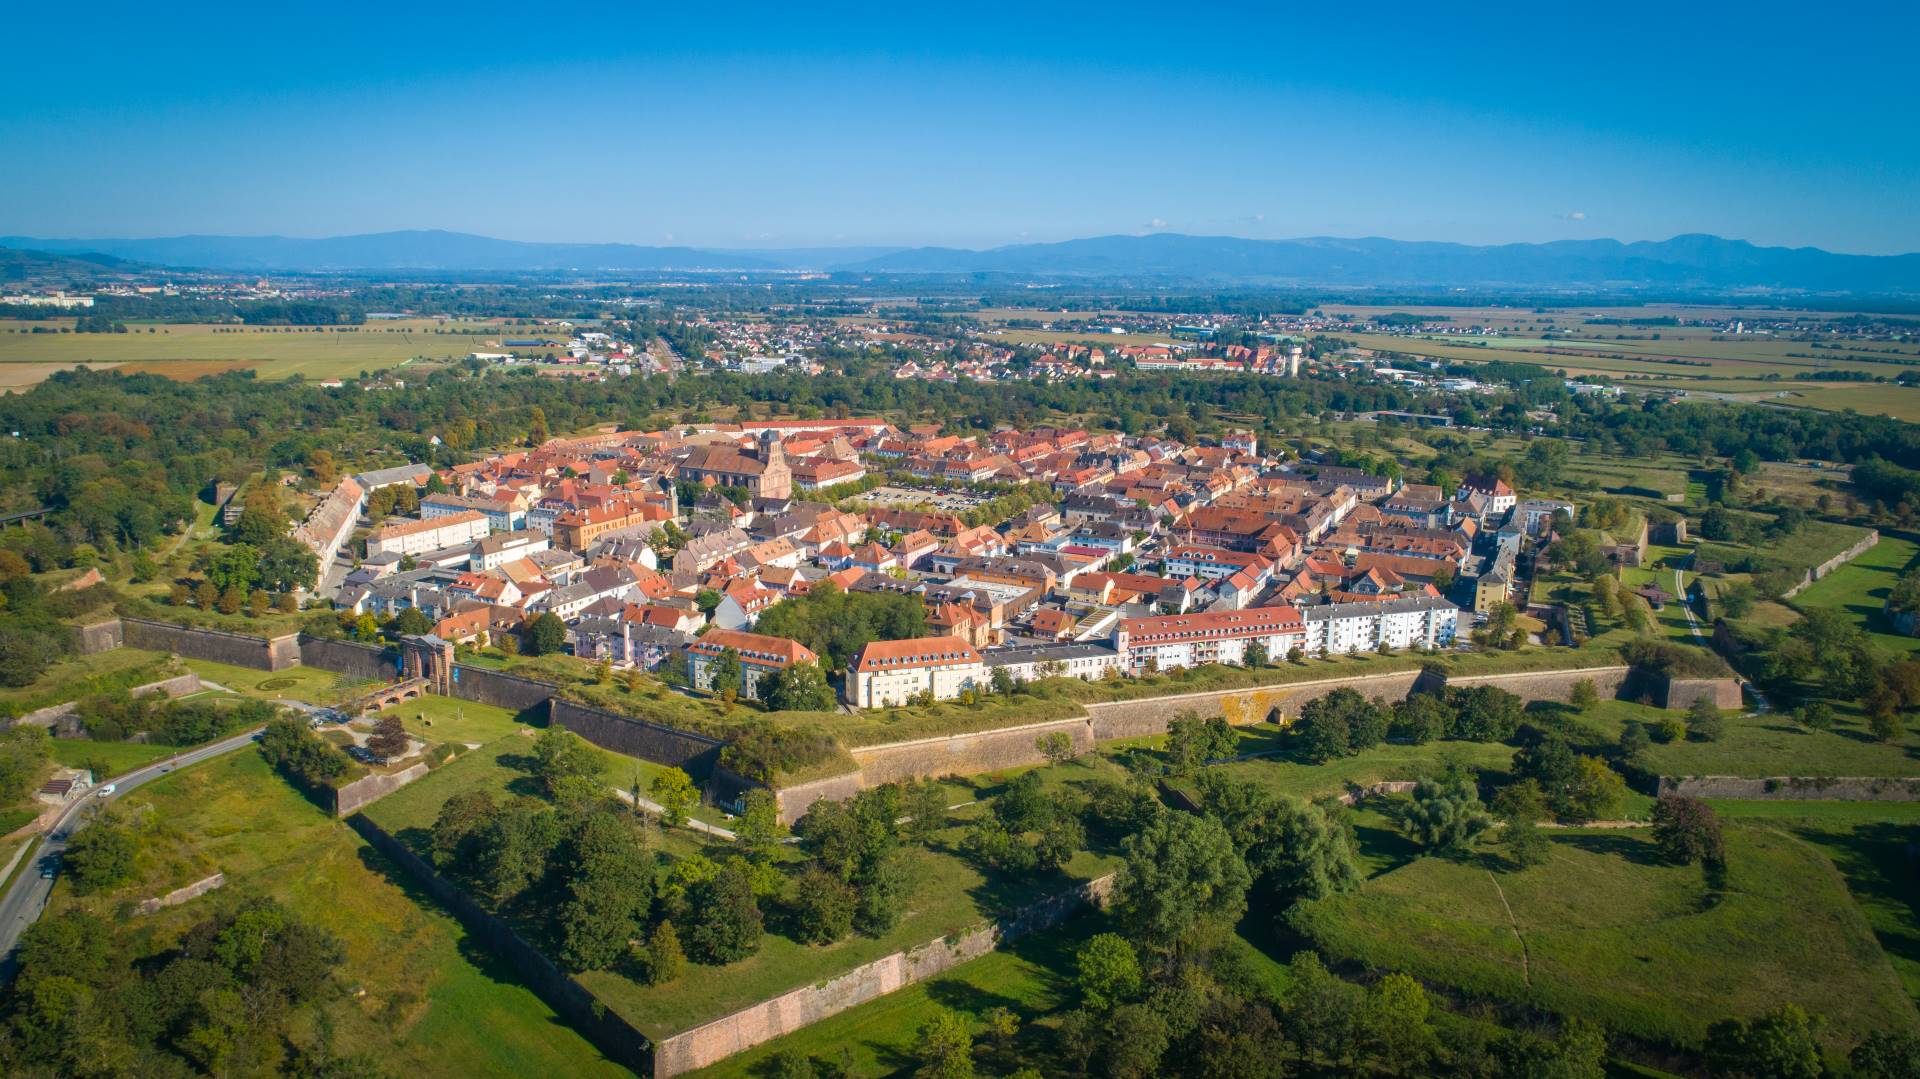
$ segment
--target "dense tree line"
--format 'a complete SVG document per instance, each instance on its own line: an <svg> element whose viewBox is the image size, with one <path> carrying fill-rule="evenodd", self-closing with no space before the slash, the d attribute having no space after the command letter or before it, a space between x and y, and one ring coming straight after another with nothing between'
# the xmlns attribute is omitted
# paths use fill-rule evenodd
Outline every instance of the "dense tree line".
<svg viewBox="0 0 1920 1079"><path fill-rule="evenodd" d="M337 939L270 899L255 898L231 905L189 930L176 944L153 955L128 954L114 948L112 927L100 916L74 909L37 921L21 937L18 972L6 992L0 1036L0 1070L8 1074L89 1076L279 1074L340 1079L373 1079L386 1073L373 1057L342 1055L334 1046L322 1011L347 993L337 975L346 953Z"/></svg>

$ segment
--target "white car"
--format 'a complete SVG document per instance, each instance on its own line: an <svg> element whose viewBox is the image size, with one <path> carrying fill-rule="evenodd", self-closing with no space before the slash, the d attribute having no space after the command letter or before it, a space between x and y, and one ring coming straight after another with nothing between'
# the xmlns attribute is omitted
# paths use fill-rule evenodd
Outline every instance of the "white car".
<svg viewBox="0 0 1920 1079"><path fill-rule="evenodd" d="M117 791L117 785L109 783L98 789L96 793L96 797L107 797L113 794Z"/></svg>

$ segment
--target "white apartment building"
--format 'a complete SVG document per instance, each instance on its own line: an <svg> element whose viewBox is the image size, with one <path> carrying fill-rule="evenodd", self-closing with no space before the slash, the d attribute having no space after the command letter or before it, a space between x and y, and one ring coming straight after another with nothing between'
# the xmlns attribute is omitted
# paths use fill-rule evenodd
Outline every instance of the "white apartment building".
<svg viewBox="0 0 1920 1079"><path fill-rule="evenodd" d="M1244 664L1247 649L1255 643L1263 644L1271 661L1283 659L1294 647L1305 647L1306 634L1301 611L1291 607L1265 607L1240 610L1122 619L1112 641L1125 671L1136 675L1213 663Z"/></svg>
<svg viewBox="0 0 1920 1079"><path fill-rule="evenodd" d="M473 543L488 536L491 530L488 517L477 511L465 511L427 519L402 521L376 530L367 540L367 554L369 558L384 554L407 556Z"/></svg>
<svg viewBox="0 0 1920 1079"><path fill-rule="evenodd" d="M967 689L986 690L989 674L978 652L961 638L940 636L890 641L874 641L864 646L847 671L843 693L849 704L861 708L880 708L906 704L909 700L930 692L935 700L954 699Z"/></svg>
<svg viewBox="0 0 1920 1079"><path fill-rule="evenodd" d="M549 549L551 545L550 536L537 531L522 530L508 533L490 534L480 539L471 553L469 568L478 571L487 571Z"/></svg>
<svg viewBox="0 0 1920 1079"><path fill-rule="evenodd" d="M1328 604L1304 608L1300 611L1305 627L1305 650L1311 654L1336 654L1376 650L1382 642L1397 650L1418 646L1433 648L1451 645L1456 635L1458 608L1441 597L1421 595L1380 601Z"/></svg>

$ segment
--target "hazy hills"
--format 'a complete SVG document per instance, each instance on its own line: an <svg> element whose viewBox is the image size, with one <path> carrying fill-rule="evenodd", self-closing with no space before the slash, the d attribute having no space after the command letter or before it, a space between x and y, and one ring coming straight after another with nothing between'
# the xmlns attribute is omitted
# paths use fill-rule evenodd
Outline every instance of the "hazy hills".
<svg viewBox="0 0 1920 1079"><path fill-rule="evenodd" d="M1374 238L1265 240L1173 234L1119 235L987 249L865 247L733 250L619 244L532 243L432 229L313 239L281 237L189 236L149 239L54 239L0 236L0 245L70 256L104 256L170 267L255 272L608 273L813 270L855 274L967 274L1299 285L1768 290L1874 294L1920 294L1920 254L1881 256L1838 254L1814 248L1763 247L1707 235L1686 235L1659 242L1585 240L1484 246Z"/></svg>

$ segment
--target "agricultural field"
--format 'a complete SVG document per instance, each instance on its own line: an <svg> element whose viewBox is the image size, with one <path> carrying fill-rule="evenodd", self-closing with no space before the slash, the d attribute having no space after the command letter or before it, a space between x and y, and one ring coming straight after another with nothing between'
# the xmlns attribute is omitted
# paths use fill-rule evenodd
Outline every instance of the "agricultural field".
<svg viewBox="0 0 1920 1079"><path fill-rule="evenodd" d="M1891 379L1920 362L1920 346L1878 343L1856 347L1842 339L1815 341L1754 334L1733 335L1707 327L1584 325L1588 317L1646 318L1671 313L1687 317L1741 317L1743 312L1637 309L1609 314L1602 310L1531 313L1502 309L1413 309L1406 313L1444 315L1461 326L1490 325L1499 335L1336 333L1357 347L1457 363L1532 362L1574 377L1604 376L1645 389L1671 390L1691 398L1772 403L1789 406L1883 414L1910 420L1920 419L1920 390L1893 385ZM1889 379L1885 384L1799 380L1795 374L1844 370ZM1327 307L1328 312L1385 314L1386 310Z"/></svg>
<svg viewBox="0 0 1920 1079"><path fill-rule="evenodd" d="M1696 1045L1715 1019L1753 1015L1790 1001L1828 1017L1828 1048L1842 1052L1871 1031L1920 1031L1920 1017L1837 869L1822 853L1796 838L1756 823L1732 823L1727 827L1728 865L1724 882L1712 880L1700 867L1665 864L1645 832L1571 831L1552 834L1552 856L1545 865L1511 872L1497 853L1454 859L1424 857L1373 877L1359 893L1306 904L1295 921L1299 928L1330 955L1382 969L1404 970L1468 996L1597 1018L1619 1033L1674 1046Z"/></svg>
<svg viewBox="0 0 1920 1079"><path fill-rule="evenodd" d="M497 344L499 338L480 333L455 332L426 319L350 327L251 327L199 324L136 325L124 334L36 334L0 331L0 388L22 388L53 372L79 364L114 367L129 373L150 372L185 381L228 370L251 370L266 380L298 376L312 380L346 377L421 362L448 362Z"/></svg>
<svg viewBox="0 0 1920 1079"><path fill-rule="evenodd" d="M135 883L101 897L76 898L64 878L53 892L52 912L85 905L112 915L121 903L165 891L216 868L229 877L225 888L152 916L114 919L117 946L139 956L164 950L213 911L254 895L269 895L342 940L347 956L340 973L343 991L327 1010L343 1052L374 1051L395 1074L456 1077L492 1074L556 1074L615 1077L630 1074L604 1058L446 914L418 905L411 882L348 829L300 796L253 751L245 750L163 778L128 797L126 812L148 807L167 832Z"/></svg>

